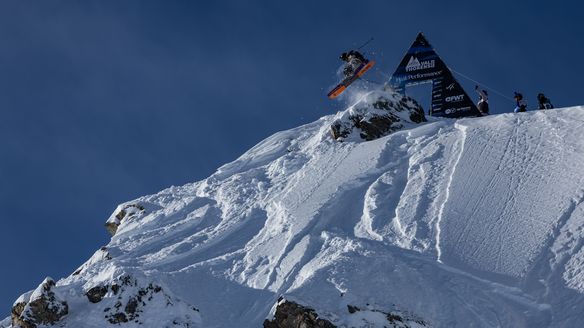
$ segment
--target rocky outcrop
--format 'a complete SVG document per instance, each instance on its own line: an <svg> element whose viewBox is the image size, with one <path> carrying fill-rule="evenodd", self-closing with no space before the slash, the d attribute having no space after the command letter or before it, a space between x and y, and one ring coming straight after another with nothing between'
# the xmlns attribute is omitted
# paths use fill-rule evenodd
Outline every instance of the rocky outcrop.
<svg viewBox="0 0 584 328"><path fill-rule="evenodd" d="M329 321L318 317L318 314L312 309L291 301L281 299L277 306L273 321L271 320L265 319L263 326L265 328L299 328L297 327L306 328L333 328L337 327Z"/></svg>
<svg viewBox="0 0 584 328"><path fill-rule="evenodd" d="M0 321L0 327L27 328L33 328L49 326L68 326L72 324L68 320L70 309L65 296L75 304L74 310L85 311L89 308L91 313L101 314L101 323L97 322L100 317L93 317L94 325L103 326L128 324L134 327L138 325L149 327L152 319L156 318L157 322L162 322L164 327L184 327L188 328L199 327L201 322L201 317L198 309L177 298L157 284L142 277L138 279L127 273L105 281L86 283L78 293L68 288L67 293L63 292L63 285L57 286L51 278L47 278L38 288L19 297L13 306L9 320ZM79 319L79 312L76 316L69 317ZM72 325L78 327L78 322Z"/></svg>
<svg viewBox="0 0 584 328"><path fill-rule="evenodd" d="M31 328L35 328L40 325L51 325L56 323L68 314L69 308L67 303L54 291L55 287L55 282L50 278L46 278L34 291L22 295L15 303L11 312L12 324L14 327Z"/></svg>
<svg viewBox="0 0 584 328"><path fill-rule="evenodd" d="M104 284L91 287L84 293L89 301L102 307L103 318L107 323L112 324L121 325L125 323L133 323L147 326L148 322L143 319L145 312L155 313L162 308L166 309L173 306L180 306L182 311L190 313L182 317L177 317L167 326L188 327L193 327L197 317L199 310L184 303L172 297L165 292L163 288L153 283L144 284L129 275L125 275L116 279L108 284Z"/></svg>
<svg viewBox="0 0 584 328"><path fill-rule="evenodd" d="M108 307L104 309L105 317L109 323L115 324L119 324L131 321L140 322L137 319L144 310L143 308L153 299L155 295L162 292L162 288L151 283L143 287L138 286L138 281L129 276L123 276L118 282L108 286L98 286L91 289L96 289L103 290L107 293L108 289L112 290L112 294L117 300L113 307ZM162 293L163 297L168 299L171 304L170 298Z"/></svg>
<svg viewBox="0 0 584 328"><path fill-rule="evenodd" d="M348 304L347 310L350 316L346 318L351 322L351 327L359 328L374 327L388 327L399 328L422 327L428 327L427 323L413 315L405 312L396 310L392 311L379 310L368 303L362 307ZM280 298L275 311L274 318L270 320L266 319L263 325L264 328L333 328L338 327L330 321L319 317L315 310L292 301ZM345 328L347 322L341 323L336 322ZM337 318L345 316L337 314L332 316Z"/></svg>
<svg viewBox="0 0 584 328"><path fill-rule="evenodd" d="M408 124L418 124L426 121L422 107L413 99L404 95L397 93L390 89L370 92L364 98L339 115L331 126L331 134L334 139L341 140L347 138L355 132L358 133L359 138L368 141L376 139L402 129Z"/></svg>
<svg viewBox="0 0 584 328"><path fill-rule="evenodd" d="M353 305L347 305L347 310L352 316L353 322L358 322L363 323L362 327L369 327L367 318L380 317L384 318L382 325L384 327L400 328L421 327L427 327L428 325L422 320L410 314L399 311L393 312L380 310L372 307L367 303L363 308Z"/></svg>
<svg viewBox="0 0 584 328"><path fill-rule="evenodd" d="M88 299L91 303L99 303L107 293L108 291L108 287L106 286L97 286L90 289L86 292L86 295Z"/></svg>
<svg viewBox="0 0 584 328"><path fill-rule="evenodd" d="M139 214L143 214L145 209L142 205L138 204L124 204L119 206L118 206L114 212L106 222L105 226L107 230L112 236L115 235L119 226L123 222L121 221L129 219Z"/></svg>

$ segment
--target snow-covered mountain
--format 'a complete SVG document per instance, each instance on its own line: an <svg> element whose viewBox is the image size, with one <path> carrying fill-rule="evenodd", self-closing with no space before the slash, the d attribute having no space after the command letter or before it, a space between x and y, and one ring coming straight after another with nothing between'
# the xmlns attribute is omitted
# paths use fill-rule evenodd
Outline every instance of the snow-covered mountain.
<svg viewBox="0 0 584 328"><path fill-rule="evenodd" d="M277 327L273 320L305 320L306 327L578 327L584 320L584 107L456 120L435 119L423 124L406 123L401 130L369 142L349 136L341 142L331 139L329 127L348 115L346 111L269 137L203 181L167 189L120 205L108 221L108 230L114 234L110 242L70 276L59 281L45 280L37 289L21 296L15 303L13 315L23 327L33 327L41 309L60 327L175 327ZM11 327L9 317L0 326Z"/></svg>

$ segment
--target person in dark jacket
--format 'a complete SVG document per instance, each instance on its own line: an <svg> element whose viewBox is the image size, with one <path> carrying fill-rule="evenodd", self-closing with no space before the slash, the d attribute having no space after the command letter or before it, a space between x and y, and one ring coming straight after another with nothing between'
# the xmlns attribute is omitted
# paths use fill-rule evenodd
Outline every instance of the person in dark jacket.
<svg viewBox="0 0 584 328"><path fill-rule="evenodd" d="M345 52L340 55L341 60L347 63L343 70L343 74L347 77L352 76L360 65L369 61L359 52L355 50L350 50L349 52Z"/></svg>
<svg viewBox="0 0 584 328"><path fill-rule="evenodd" d="M550 99L546 97L545 96L543 93L539 93L537 96L538 104L540 110L553 109L554 107L551 103Z"/></svg>
<svg viewBox="0 0 584 328"><path fill-rule="evenodd" d="M516 101L516 107L514 110L515 113L522 112L526 112L527 110L527 102L523 99L523 95L521 93L515 92L514 94L514 98Z"/></svg>
<svg viewBox="0 0 584 328"><path fill-rule="evenodd" d="M484 115L489 115L488 92L485 90L480 89L478 85L475 86L475 90L479 95L479 100L477 104L477 107L481 114L481 115L486 116Z"/></svg>

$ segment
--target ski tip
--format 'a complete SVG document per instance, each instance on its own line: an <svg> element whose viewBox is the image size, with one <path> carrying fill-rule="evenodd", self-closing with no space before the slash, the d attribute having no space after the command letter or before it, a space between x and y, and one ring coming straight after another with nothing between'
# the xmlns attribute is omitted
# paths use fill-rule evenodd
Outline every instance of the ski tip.
<svg viewBox="0 0 584 328"><path fill-rule="evenodd" d="M371 60L360 70L357 76L360 77L371 68L375 65L375 61Z"/></svg>
<svg viewBox="0 0 584 328"><path fill-rule="evenodd" d="M340 95L346 88L346 87L341 85L341 86L338 87L332 90L328 95L329 99L334 99Z"/></svg>
<svg viewBox="0 0 584 328"><path fill-rule="evenodd" d="M357 74L350 79L348 80L343 81L341 84L336 87L331 91L327 95L329 99L334 99L337 97L346 90L349 85L359 78L372 67L375 65L375 61L371 60L365 66L361 68Z"/></svg>

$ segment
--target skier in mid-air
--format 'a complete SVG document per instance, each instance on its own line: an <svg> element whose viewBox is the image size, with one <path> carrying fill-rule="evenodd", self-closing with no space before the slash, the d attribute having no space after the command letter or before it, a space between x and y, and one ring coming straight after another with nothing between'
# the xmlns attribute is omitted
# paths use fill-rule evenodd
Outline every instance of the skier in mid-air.
<svg viewBox="0 0 584 328"><path fill-rule="evenodd" d="M328 98L333 99L340 95L346 88L359 78L372 67L376 63L372 60L367 60L359 51L355 50L351 50L341 54L340 59L346 63L343 69L343 75L346 77L339 84L328 93Z"/></svg>
<svg viewBox="0 0 584 328"><path fill-rule="evenodd" d="M484 115L489 115L489 113L488 94L486 90L481 90L477 84L475 87L476 92L478 93L480 98L477 104L477 107L481 114L481 115L486 116Z"/></svg>
<svg viewBox="0 0 584 328"><path fill-rule="evenodd" d="M515 92L514 94L514 98L516 101L516 107L514 110L515 113L522 112L526 112L527 110L527 102L523 99L523 95L521 93Z"/></svg>
<svg viewBox="0 0 584 328"><path fill-rule="evenodd" d="M551 109L555 108L554 107L551 102L549 98L546 97L543 93L539 93L537 96L538 103L539 107L540 110Z"/></svg>
<svg viewBox="0 0 584 328"><path fill-rule="evenodd" d="M343 69L343 73L345 77L349 77L353 75L358 68L363 64L369 62L359 51L355 50L350 50L349 52L345 52L340 55L341 60L347 63Z"/></svg>

